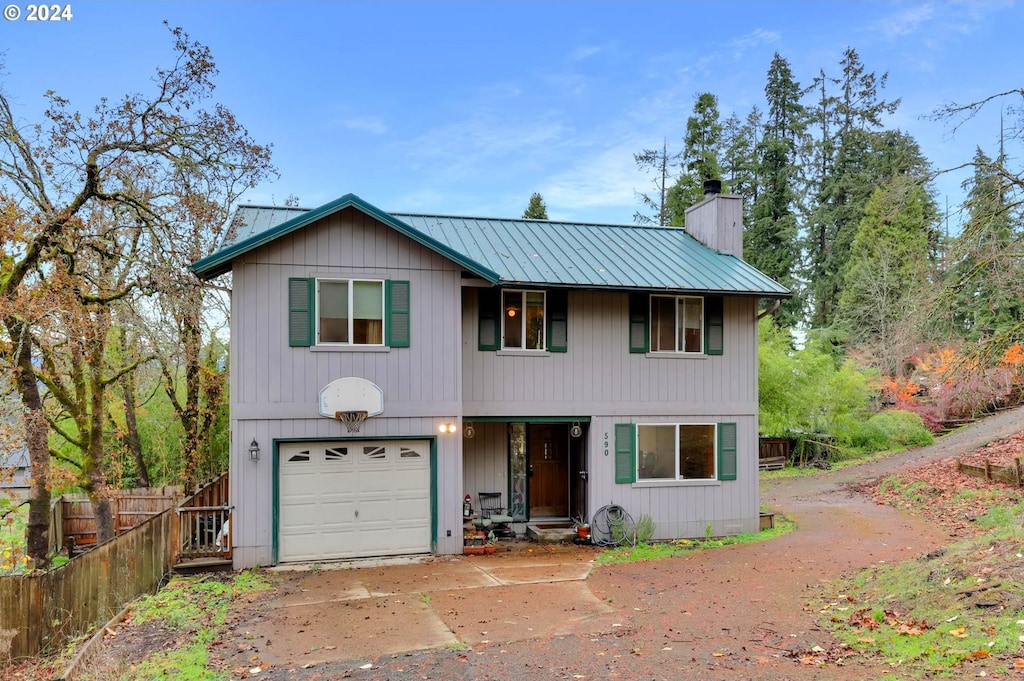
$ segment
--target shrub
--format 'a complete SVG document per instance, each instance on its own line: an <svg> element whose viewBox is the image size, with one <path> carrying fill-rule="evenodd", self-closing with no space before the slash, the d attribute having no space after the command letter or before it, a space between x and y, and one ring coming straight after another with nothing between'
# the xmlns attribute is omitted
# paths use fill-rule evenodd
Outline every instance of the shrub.
<svg viewBox="0 0 1024 681"><path fill-rule="evenodd" d="M920 415L909 411L901 410L887 410L873 416L865 424L867 429L871 430L876 429L894 444L905 447L912 447L928 445L934 443L934 436L928 429Z"/></svg>
<svg viewBox="0 0 1024 681"><path fill-rule="evenodd" d="M656 524L651 516L647 514L641 514L636 523L636 541L639 543L647 543L653 538L656 527Z"/></svg>

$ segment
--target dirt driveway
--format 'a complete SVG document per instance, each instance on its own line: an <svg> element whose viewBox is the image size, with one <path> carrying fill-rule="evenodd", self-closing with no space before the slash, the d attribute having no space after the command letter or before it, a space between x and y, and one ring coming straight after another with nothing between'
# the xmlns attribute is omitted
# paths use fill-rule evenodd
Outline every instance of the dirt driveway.
<svg viewBox="0 0 1024 681"><path fill-rule="evenodd" d="M262 662L257 678L313 681L331 679L514 679L521 681L560 679L873 679L892 671L855 658L821 668L799 664L800 653L833 647L829 635L815 627L815 611L807 607L822 583L874 564L913 558L949 542L941 527L872 502L850 486L898 469L957 454L1021 430L1023 409L995 415L930 447L832 474L772 483L763 490L763 502L797 522L797 530L775 541L733 546L672 559L591 568L594 551L569 547L475 558L435 558L418 565L283 574L278 593L239 613L223 659L239 678Z"/></svg>

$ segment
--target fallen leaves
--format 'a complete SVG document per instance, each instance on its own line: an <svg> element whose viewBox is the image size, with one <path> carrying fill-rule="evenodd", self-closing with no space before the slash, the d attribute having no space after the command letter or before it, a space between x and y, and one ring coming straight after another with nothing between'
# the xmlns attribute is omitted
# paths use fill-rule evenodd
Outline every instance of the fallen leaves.
<svg viewBox="0 0 1024 681"><path fill-rule="evenodd" d="M911 618L905 618L897 612L892 610L887 610L880 614L872 613L869 608L863 608L852 613L848 621L853 626L874 630L880 628L883 624L894 629L898 635L919 636L931 627L926 620L915 620ZM861 642L874 642L874 638L866 640L862 639Z"/></svg>

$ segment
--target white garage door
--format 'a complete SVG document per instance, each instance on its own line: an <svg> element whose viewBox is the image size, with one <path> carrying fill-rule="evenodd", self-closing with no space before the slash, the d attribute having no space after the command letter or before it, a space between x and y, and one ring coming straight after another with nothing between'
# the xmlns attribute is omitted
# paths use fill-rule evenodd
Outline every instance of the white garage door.
<svg viewBox="0 0 1024 681"><path fill-rule="evenodd" d="M279 489L278 558L280 562L392 555L429 552L431 539L430 480L430 445L428 441L395 440L303 443L284 443L279 448L280 474Z"/></svg>

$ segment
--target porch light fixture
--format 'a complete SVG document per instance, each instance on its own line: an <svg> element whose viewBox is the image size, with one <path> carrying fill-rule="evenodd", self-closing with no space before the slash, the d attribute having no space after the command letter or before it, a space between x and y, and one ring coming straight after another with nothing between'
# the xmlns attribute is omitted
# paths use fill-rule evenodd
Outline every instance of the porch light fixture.
<svg viewBox="0 0 1024 681"><path fill-rule="evenodd" d="M251 461L258 461L260 456L260 446L255 438L253 438L248 450Z"/></svg>
<svg viewBox="0 0 1024 681"><path fill-rule="evenodd" d="M472 422L468 422L464 428L463 434L466 439L472 439L475 435L475 429Z"/></svg>
<svg viewBox="0 0 1024 681"><path fill-rule="evenodd" d="M439 425L438 429L441 434L451 434L455 433L457 428L456 424L452 423L443 423Z"/></svg>
<svg viewBox="0 0 1024 681"><path fill-rule="evenodd" d="M582 434L582 429L579 422L573 422L570 429L570 435L574 438L579 438Z"/></svg>

